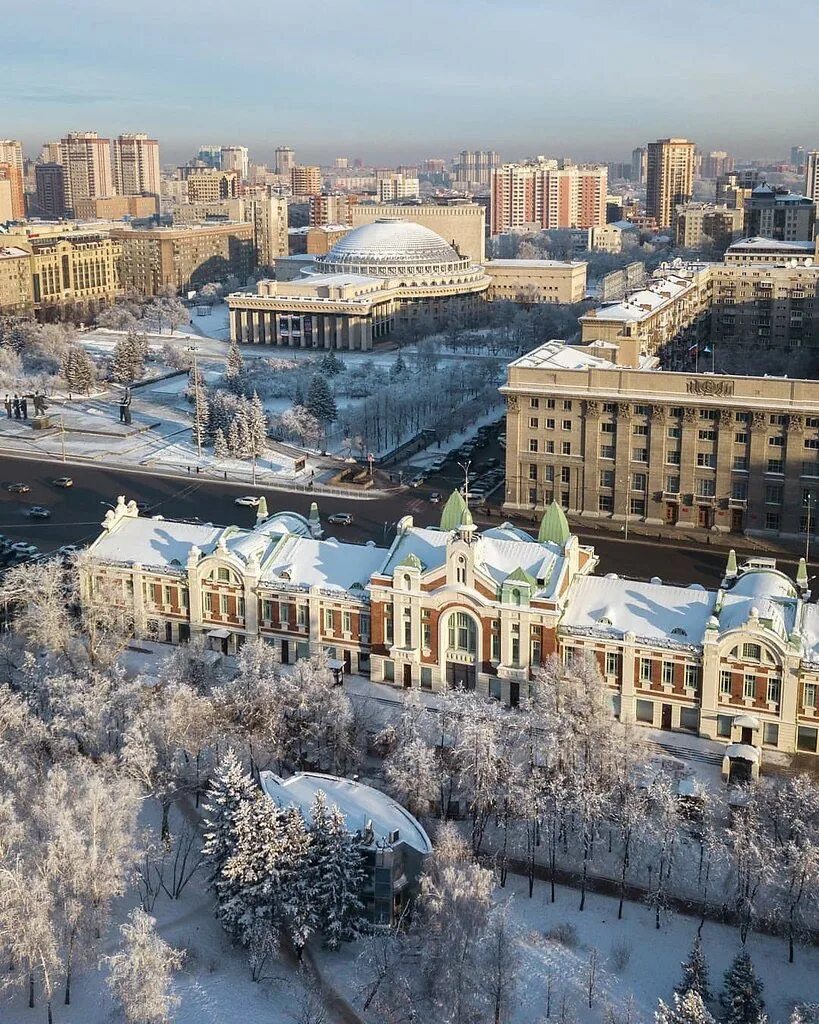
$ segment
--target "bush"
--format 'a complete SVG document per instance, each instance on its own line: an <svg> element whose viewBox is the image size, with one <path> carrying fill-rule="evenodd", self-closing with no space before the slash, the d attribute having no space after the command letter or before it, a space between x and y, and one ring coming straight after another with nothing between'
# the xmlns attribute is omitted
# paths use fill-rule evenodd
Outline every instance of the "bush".
<svg viewBox="0 0 819 1024"><path fill-rule="evenodd" d="M572 924L568 922L561 922L550 929L546 934L546 938L550 940L558 943L569 949L573 949L577 947L578 943L578 936L576 927Z"/></svg>
<svg viewBox="0 0 819 1024"><path fill-rule="evenodd" d="M609 959L613 970L619 973L623 971L628 965L630 961L632 950L632 946L627 942L623 941L619 941L612 944L610 955Z"/></svg>

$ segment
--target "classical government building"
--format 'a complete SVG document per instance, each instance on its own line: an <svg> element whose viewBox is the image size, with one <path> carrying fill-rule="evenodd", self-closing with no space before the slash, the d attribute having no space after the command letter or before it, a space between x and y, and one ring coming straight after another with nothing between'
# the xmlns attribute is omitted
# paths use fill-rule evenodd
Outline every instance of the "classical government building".
<svg viewBox="0 0 819 1024"><path fill-rule="evenodd" d="M507 397L506 508L517 511L545 509L555 500L567 511L589 517L742 533L805 534L809 524L815 533L819 500L819 381L674 372L658 369L656 358L642 354L639 337L572 346L554 340L511 362L502 392Z"/></svg>
<svg viewBox="0 0 819 1024"><path fill-rule="evenodd" d="M485 300L512 299L534 302L578 302L586 295L586 263L580 262L505 260L477 263L426 225L394 216L383 216L345 232L325 254L300 256L276 261L276 280L260 280L255 296L237 292L228 297L232 339L240 342L311 348L368 350L402 325L424 316L440 326L450 317L464 318Z"/></svg>
<svg viewBox="0 0 819 1024"><path fill-rule="evenodd" d="M177 643L201 633L224 652L234 652L249 637L261 636L280 650L283 663L320 651L374 680L428 691L460 686L515 705L525 697L534 672L553 654L566 664L585 655L595 658L611 695L612 709L622 720L709 737L745 748L740 756L757 763L765 749L816 754L819 734L819 608L809 600L807 569L802 561L795 581L776 569L773 559L755 559L740 568L731 552L722 584L717 590L594 575L598 560L592 547L581 546L556 503L546 509L536 538L508 523L478 532L463 497L455 491L443 509L438 528L416 527L410 515L401 519L389 549L321 539L317 511L308 520L294 513L260 514L252 530L141 517L134 503L121 498L104 519L102 535L91 545L83 571L82 596L98 588L133 613L136 635Z"/></svg>

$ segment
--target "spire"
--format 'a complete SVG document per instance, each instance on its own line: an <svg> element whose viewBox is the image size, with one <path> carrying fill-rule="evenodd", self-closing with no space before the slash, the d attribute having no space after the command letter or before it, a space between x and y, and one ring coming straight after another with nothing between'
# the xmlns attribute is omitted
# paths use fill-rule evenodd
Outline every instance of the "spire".
<svg viewBox="0 0 819 1024"><path fill-rule="evenodd" d="M737 559L735 549L731 548L729 551L726 565L725 574L725 579L732 579L736 577L738 573Z"/></svg>
<svg viewBox="0 0 819 1024"><path fill-rule="evenodd" d="M258 524L267 519L269 514L268 511L266 499L264 496L261 496L257 508L257 514L256 518Z"/></svg>
<svg viewBox="0 0 819 1024"><path fill-rule="evenodd" d="M567 518L561 507L553 500L544 513L541 522L537 539L541 543L552 543L563 549L570 536L570 530Z"/></svg>
<svg viewBox="0 0 819 1024"><path fill-rule="evenodd" d="M801 590L807 589L809 581L808 576L807 566L804 556L799 561L796 579L797 587Z"/></svg>
<svg viewBox="0 0 819 1024"><path fill-rule="evenodd" d="M308 521L311 533L314 538L320 539L323 533L323 530L321 526L317 503L313 501L310 506Z"/></svg>
<svg viewBox="0 0 819 1024"><path fill-rule="evenodd" d="M458 527L460 538L469 544L474 538L476 527L471 512L466 504L464 504L464 509L461 517L461 521Z"/></svg>
<svg viewBox="0 0 819 1024"><path fill-rule="evenodd" d="M464 521L464 516L469 514L469 510L463 497L459 491L455 489L452 493L443 508L440 520L440 529L444 531L449 531L456 530Z"/></svg>

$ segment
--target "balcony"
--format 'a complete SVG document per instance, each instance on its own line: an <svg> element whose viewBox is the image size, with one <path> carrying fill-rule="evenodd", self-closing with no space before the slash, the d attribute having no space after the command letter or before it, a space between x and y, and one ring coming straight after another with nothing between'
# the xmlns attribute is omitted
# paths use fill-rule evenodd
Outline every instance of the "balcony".
<svg viewBox="0 0 819 1024"><path fill-rule="evenodd" d="M747 498L736 498L732 497L728 499L728 508L747 509Z"/></svg>
<svg viewBox="0 0 819 1024"><path fill-rule="evenodd" d="M681 495L679 491L662 491L662 500L667 501L679 502L681 499Z"/></svg>
<svg viewBox="0 0 819 1024"><path fill-rule="evenodd" d="M499 679L517 682L526 682L528 679L528 669L520 666L498 664L497 673Z"/></svg>

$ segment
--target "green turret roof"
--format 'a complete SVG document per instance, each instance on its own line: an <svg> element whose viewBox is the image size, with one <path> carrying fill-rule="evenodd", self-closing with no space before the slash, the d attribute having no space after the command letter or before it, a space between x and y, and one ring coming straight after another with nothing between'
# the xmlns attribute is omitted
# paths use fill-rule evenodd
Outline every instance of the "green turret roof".
<svg viewBox="0 0 819 1024"><path fill-rule="evenodd" d="M440 525L441 530L448 531L456 530L464 521L464 516L469 514L468 509L463 497L459 491L455 489L452 493L444 506L441 514Z"/></svg>
<svg viewBox="0 0 819 1024"><path fill-rule="evenodd" d="M533 576L525 571L522 567L517 567L514 571L507 576L504 582L506 584L518 582L528 584L534 594L537 589L537 582Z"/></svg>
<svg viewBox="0 0 819 1024"><path fill-rule="evenodd" d="M806 589L809 583L807 565L804 558L800 558L798 568L796 579L797 586L801 589Z"/></svg>
<svg viewBox="0 0 819 1024"><path fill-rule="evenodd" d="M418 556L413 552L409 552L405 558L399 563L399 567L407 567L423 571L424 565Z"/></svg>
<svg viewBox="0 0 819 1024"><path fill-rule="evenodd" d="M564 547L570 536L570 528L565 514L560 506L553 500L546 510L541 521L538 536L539 543L552 543L560 547Z"/></svg>

